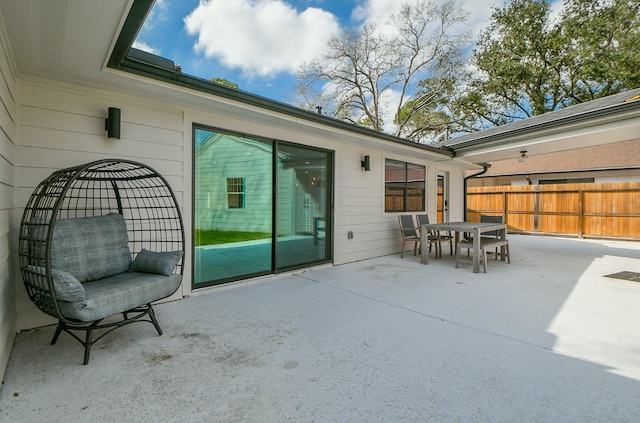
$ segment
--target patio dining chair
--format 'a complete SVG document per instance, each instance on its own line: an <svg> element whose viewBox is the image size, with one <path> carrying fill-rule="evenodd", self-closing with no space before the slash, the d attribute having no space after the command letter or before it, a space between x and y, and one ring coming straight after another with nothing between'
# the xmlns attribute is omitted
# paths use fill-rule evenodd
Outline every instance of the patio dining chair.
<svg viewBox="0 0 640 423"><path fill-rule="evenodd" d="M480 223L503 223L503 216L484 215L480 215ZM462 243L461 248L467 248L472 243L473 237L473 233L465 233L464 239ZM482 235L483 238L496 239L500 237L499 231L490 231L488 232L483 232ZM497 260L497 247L495 253L491 252L487 253L490 255L495 254ZM469 256L469 250L466 255Z"/></svg>
<svg viewBox="0 0 640 423"><path fill-rule="evenodd" d="M416 226L413 215L399 215L398 219L403 242L401 250L401 257L404 257L405 246L407 242L413 242L414 246L413 251L415 256L417 253L420 243L420 228ZM431 247L434 243L436 247L436 258L438 254L438 241L437 237L429 236L428 242L429 246L429 251L431 251Z"/></svg>
<svg viewBox="0 0 640 423"><path fill-rule="evenodd" d="M497 216L491 215L480 215L480 223L500 223L500 224L504 223L504 219L502 215ZM500 236L499 231L490 231L482 234L482 237L493 239L498 239ZM497 261L498 255L498 247L492 252L487 252L488 255L494 255Z"/></svg>
<svg viewBox="0 0 640 423"><path fill-rule="evenodd" d="M446 242L448 241L450 245L450 255L453 255L454 248L453 245L453 237L450 231L434 231L430 231L430 237L432 236L436 238L438 241L439 257L442 258L442 241ZM429 216L426 214L420 214L416 216L419 228L426 224L429 224Z"/></svg>

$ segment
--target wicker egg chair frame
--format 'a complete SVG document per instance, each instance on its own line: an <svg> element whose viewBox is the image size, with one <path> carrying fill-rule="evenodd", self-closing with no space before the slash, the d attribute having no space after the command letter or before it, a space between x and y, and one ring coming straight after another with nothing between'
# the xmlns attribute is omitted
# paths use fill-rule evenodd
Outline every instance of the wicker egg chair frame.
<svg viewBox="0 0 640 423"><path fill-rule="evenodd" d="M52 279L51 264L51 243L56 222L62 219L98 216L117 212L125 218L132 261L142 249L160 252L184 251L184 233L182 217L173 191L165 179L153 169L141 163L118 159L105 159L56 171L38 185L25 206L19 232L19 259L23 281L30 299L40 310L58 320L58 326L50 344L55 344L62 330L67 332L85 347L84 365L88 363L91 346L105 335L118 328L137 321L152 322L160 336L162 331L158 323L151 303L121 312L122 317L114 316L96 321L86 322L67 318L61 311ZM183 275L184 253L175 270L176 274ZM47 270L38 273L32 270L34 265ZM95 330L100 330L99 336L94 338ZM34 225L40 235L34 236ZM73 332L85 333L82 338Z"/></svg>

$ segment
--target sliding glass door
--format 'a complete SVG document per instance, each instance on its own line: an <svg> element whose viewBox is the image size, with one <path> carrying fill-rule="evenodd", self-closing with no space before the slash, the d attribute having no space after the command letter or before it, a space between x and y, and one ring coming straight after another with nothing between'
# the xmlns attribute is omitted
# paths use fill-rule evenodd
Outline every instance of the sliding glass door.
<svg viewBox="0 0 640 423"><path fill-rule="evenodd" d="M194 127L194 288L217 284L331 260L330 236L331 212L330 204L332 152L282 142L224 133L206 127Z"/></svg>
<svg viewBox="0 0 640 423"><path fill-rule="evenodd" d="M280 269L298 266L303 264L327 260L330 253L327 241L327 223L329 216L329 199L328 192L330 156L328 152L280 143L278 150L278 167L277 178L278 182L276 214L277 212L277 221L276 267Z"/></svg>

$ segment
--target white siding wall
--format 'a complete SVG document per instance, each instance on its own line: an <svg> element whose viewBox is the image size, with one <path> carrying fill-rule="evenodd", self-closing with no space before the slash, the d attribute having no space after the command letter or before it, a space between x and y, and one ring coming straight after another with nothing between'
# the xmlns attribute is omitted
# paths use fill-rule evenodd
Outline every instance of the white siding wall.
<svg viewBox="0 0 640 423"><path fill-rule="evenodd" d="M18 158L17 178L19 182L16 197L17 216L21 215L24 206L36 185L57 169L105 158L124 158L145 163L160 172L170 183L180 204L184 203L185 186L190 183L190 173L185 171L185 157L191 158L190 148L185 149L184 140L191 137L190 132L185 135L181 110L131 97L115 96L108 93L68 86L40 80L21 80L20 85L20 144ZM18 328L23 329L54 322L50 318L35 308L28 298L25 290L20 281L17 294ZM107 107L119 107L122 113L121 140L108 140L104 129ZM186 266L184 274L190 274L190 266ZM179 290L174 299L183 294Z"/></svg>
<svg viewBox="0 0 640 423"><path fill-rule="evenodd" d="M16 99L17 95L16 72L15 67L9 47L3 21L0 16L0 380L4 374L16 331L16 318L15 289L17 277L17 237L14 200L16 182L15 177L17 124Z"/></svg>

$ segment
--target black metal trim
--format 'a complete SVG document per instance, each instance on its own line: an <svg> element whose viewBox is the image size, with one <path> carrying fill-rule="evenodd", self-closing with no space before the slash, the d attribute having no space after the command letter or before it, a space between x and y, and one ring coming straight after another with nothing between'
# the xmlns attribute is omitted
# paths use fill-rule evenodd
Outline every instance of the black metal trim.
<svg viewBox="0 0 640 423"><path fill-rule="evenodd" d="M59 320L55 333L51 341L51 345L55 344L59 336L63 331L67 333L83 345L85 349L84 354L83 365L87 365L89 361L91 348L96 343L101 339L116 329L129 324L139 322L148 322L153 324L160 337L163 333L155 316L155 313L151 304L142 306L123 312L123 319L108 323L101 323L104 319L88 323L81 323L75 324L72 322ZM83 340L74 331L86 332ZM95 338L93 337L96 330L106 330ZM135 313L131 318L127 315ZM148 319L143 318L148 315Z"/></svg>

